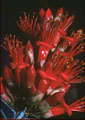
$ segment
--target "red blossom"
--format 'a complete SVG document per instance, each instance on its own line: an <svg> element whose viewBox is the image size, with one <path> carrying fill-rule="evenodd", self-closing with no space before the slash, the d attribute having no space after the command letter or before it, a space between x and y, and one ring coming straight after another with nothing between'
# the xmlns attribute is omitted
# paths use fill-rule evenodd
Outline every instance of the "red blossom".
<svg viewBox="0 0 85 120"><path fill-rule="evenodd" d="M7 66L4 67L3 78L5 82L5 84L1 83L2 95L6 91L8 96L10 96L10 100L14 102L15 104L18 99L19 99L25 100L28 108L27 114L42 117L51 117L60 115L65 113L66 111L69 116L71 116L73 111L85 112L85 98L79 100L70 105L66 104L64 96L68 91L71 85L71 83L81 83L85 82L84 79L81 74L84 74L84 62L82 61L76 60L74 57L79 54L79 53L84 52L84 43L85 35L84 35L82 30L79 30L75 33L73 32L70 37L67 34L68 27L72 24L74 17L75 16L68 17L68 14L64 15L63 10L63 8L60 8L56 14L54 18L52 12L49 7L47 10L41 9L39 13L39 16L35 16L35 14L32 15L34 16L30 19L29 14L27 17L25 11L24 14L24 18L23 20L21 16L18 24L18 21L17 24L20 29L28 34L28 36L34 36L34 39L37 39L36 43L33 43L39 47L38 56L37 60L36 61L34 53L37 54L33 47L31 43L31 41L27 41L27 45L23 45L21 41L19 41L19 39L14 36L10 35L5 37L5 47L9 52L9 56L11 59L11 63L10 61L9 67ZM38 20L39 18L40 22Z"/></svg>

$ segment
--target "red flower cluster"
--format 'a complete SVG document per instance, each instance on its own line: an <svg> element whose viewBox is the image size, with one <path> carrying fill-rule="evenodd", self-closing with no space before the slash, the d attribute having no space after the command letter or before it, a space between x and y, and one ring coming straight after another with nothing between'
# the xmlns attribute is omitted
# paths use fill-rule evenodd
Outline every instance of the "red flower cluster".
<svg viewBox="0 0 85 120"><path fill-rule="evenodd" d="M12 60L10 63L10 67L5 66L4 68L3 77L5 81L5 84L2 84L2 80L1 79L2 90L1 94L2 98L6 100L8 102L13 101L13 103L17 103L15 102L20 98L26 101L26 106L28 107L27 111L28 115L34 115L38 117L50 117L60 115L65 113L66 111L69 116L73 115L72 114L72 110L73 111L85 112L85 98L82 98L79 100L70 105L67 105L64 97L71 85L71 83L83 83L85 78L81 76L81 72L83 74L84 70L83 67L84 63L83 60L80 64L79 60L75 60L74 57L78 54L84 51L84 42L85 36L82 31L83 30L79 30L76 32L72 32L71 37L67 36L67 31L68 27L72 24L74 16L68 17L68 14L64 15L63 12L63 8L60 8L57 12L55 16L53 16L52 12L49 8L45 12L44 9L40 9L39 16L36 17L33 13L33 18L30 20L29 14L27 17L25 12L24 15L24 19L20 18L19 22L17 22L19 28L23 31L32 36L32 35L39 41L36 41L36 45L39 46L39 50L37 62L35 62L34 52L33 47L31 44L31 41L28 41L26 45L24 47L21 41L20 42L18 38L13 37L10 35L5 37L5 46L8 50L10 55L9 56ZM35 64L40 67L38 68L35 67ZM6 97L3 97L3 93L4 95ZM40 22L37 20L40 19Z"/></svg>

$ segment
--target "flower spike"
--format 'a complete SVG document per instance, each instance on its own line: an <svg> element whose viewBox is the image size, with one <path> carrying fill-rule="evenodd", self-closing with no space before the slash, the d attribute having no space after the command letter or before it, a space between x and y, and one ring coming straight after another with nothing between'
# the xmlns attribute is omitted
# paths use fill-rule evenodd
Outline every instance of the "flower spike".
<svg viewBox="0 0 85 120"><path fill-rule="evenodd" d="M17 111L22 111L26 106L26 116L27 114L30 120L33 116L34 119L40 118L40 119L58 116L66 113L69 117L72 115L72 111L83 112L85 112L85 97L73 102L73 103L69 105L67 104L68 100L67 98L66 100L66 93L70 93L68 92L73 89L71 84L80 84L80 83L84 84L85 80L85 76L84 75L85 71L84 66L85 64L83 60L82 61L76 56L79 54L85 51L84 49L85 45L84 41L85 39L85 34L83 34L83 30L81 29L75 32L74 30L70 36L69 37L67 32L69 27L72 23L74 18L74 14L73 16L69 16L67 13L64 15L63 7L61 7L56 13L54 16L53 14L50 8L49 7L46 11L42 8L39 12L39 15L36 15L34 12L32 17L31 17L24 12L24 18L20 17L19 18L19 22L17 22L18 27L24 32L28 35L28 40L26 44L24 46L23 44L19 39L14 36L10 34L5 36L3 45L0 46L9 52L9 56L11 59L8 66L5 65L3 71L3 75L0 79L1 87L0 97L3 99L12 107ZM35 40L32 43L31 38ZM38 45L34 47L33 49L33 47L34 45ZM34 49L36 47L38 47L38 49Z"/></svg>

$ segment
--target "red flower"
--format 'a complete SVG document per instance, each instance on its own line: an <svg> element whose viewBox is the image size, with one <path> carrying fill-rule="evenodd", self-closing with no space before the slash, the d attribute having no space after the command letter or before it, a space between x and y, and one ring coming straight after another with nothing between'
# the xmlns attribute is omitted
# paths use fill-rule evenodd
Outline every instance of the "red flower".
<svg viewBox="0 0 85 120"><path fill-rule="evenodd" d="M66 111L69 116L73 115L72 114L72 111L77 111L84 112L85 106L85 100L84 98L77 101L70 105L66 104L64 96L68 91L71 85L71 83L83 83L85 78L80 75L84 73L84 63L83 61L75 60L74 57L78 54L82 52L84 52L84 45L85 45L83 41L85 39L85 35L83 34L82 30L79 30L75 33L73 32L70 37L66 36L68 27L72 24L74 17L75 16L68 17L68 15L63 15L63 8L60 8L56 14L54 18L52 12L49 8L45 12L42 8L39 13L39 17L34 15L32 19L24 13L24 19L20 18L19 23L17 23L20 29L25 32L29 35L33 37L37 40L35 44L39 47L38 57L35 61L35 56L36 52L33 47L30 41L29 40L25 46L21 43L17 37L16 39L14 34L14 36L10 35L5 37L5 46L6 48L9 52L9 57L11 57L10 67L5 66L4 69L3 76L5 84L2 84L2 91L1 96L4 92L6 96L10 96L10 100L16 105L16 101L21 100L26 102L24 105L28 107L27 112L27 114L32 115L38 117L50 117L60 115L65 113ZM40 22L37 20L40 19ZM5 91L4 90L5 87Z"/></svg>

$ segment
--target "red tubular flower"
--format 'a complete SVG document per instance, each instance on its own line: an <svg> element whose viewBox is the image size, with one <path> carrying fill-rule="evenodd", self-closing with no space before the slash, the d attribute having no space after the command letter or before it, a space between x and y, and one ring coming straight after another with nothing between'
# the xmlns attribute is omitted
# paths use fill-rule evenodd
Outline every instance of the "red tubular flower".
<svg viewBox="0 0 85 120"><path fill-rule="evenodd" d="M40 17L43 18L45 14L45 12L43 8L41 8L41 10L39 12Z"/></svg>
<svg viewBox="0 0 85 120"><path fill-rule="evenodd" d="M24 84L27 85L30 89L30 87L34 86L35 76L36 78L36 72L34 66L33 65L29 67L26 72L27 72L27 83ZM23 82L25 82L24 80Z"/></svg>
<svg viewBox="0 0 85 120"><path fill-rule="evenodd" d="M57 13L54 19L54 20L56 23L56 24L60 22L63 14L63 7L61 8L57 11Z"/></svg>
<svg viewBox="0 0 85 120"><path fill-rule="evenodd" d="M41 78L38 86L38 89L39 92L38 97L39 95L40 93L40 97L37 98L38 101L38 99L41 100L42 99L46 92L48 88L51 83L51 81L47 79L42 78L42 80Z"/></svg>
<svg viewBox="0 0 85 120"><path fill-rule="evenodd" d="M53 107L46 113L45 113L44 117L47 118L60 115L65 113L65 109L61 106L63 105L58 105L54 107ZM84 112L85 110L85 98L84 98L77 100L77 101L70 105L69 104L69 109L72 111ZM78 103L79 103L79 104L78 105Z"/></svg>
<svg viewBox="0 0 85 120"><path fill-rule="evenodd" d="M7 95L5 91L4 86L2 82L2 80L0 80L1 89L0 92L0 98L4 99L7 103L10 101L11 101L9 97Z"/></svg>
<svg viewBox="0 0 85 120"><path fill-rule="evenodd" d="M59 28L54 32L51 43L56 46L57 46L57 45L59 42L61 37L66 35L66 33L61 29Z"/></svg>
<svg viewBox="0 0 85 120"><path fill-rule="evenodd" d="M33 65L30 66L25 68L21 70L20 75L20 81L21 79L20 84L21 88L26 89L23 91L27 91L29 94L34 95L36 93L35 82L36 73L35 69Z"/></svg>
<svg viewBox="0 0 85 120"><path fill-rule="evenodd" d="M41 77L38 87L38 89L42 94L43 92L43 95L45 94L49 86L52 82L52 81L56 81L56 75L55 77L52 73L52 76L50 73L50 75L45 72L41 70L40 72L39 70L39 74ZM42 97L43 97L44 96L42 96Z"/></svg>
<svg viewBox="0 0 85 120"><path fill-rule="evenodd" d="M26 56L24 61L26 62L24 63L33 64L34 64L34 55L33 48L29 40L25 48L25 56Z"/></svg>
<svg viewBox="0 0 85 120"><path fill-rule="evenodd" d="M14 86L14 82L13 84L14 80L14 77L12 72L11 69L6 66L4 68L3 76L7 85L10 87L13 87Z"/></svg>

